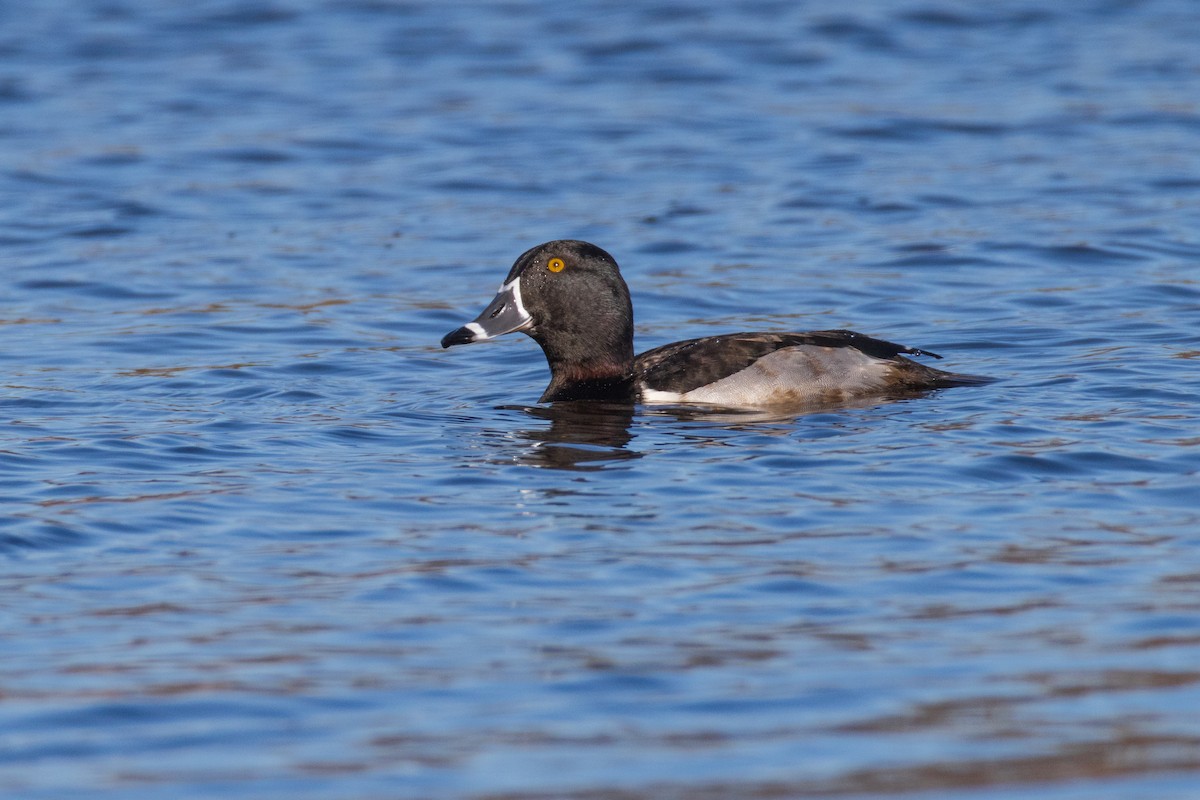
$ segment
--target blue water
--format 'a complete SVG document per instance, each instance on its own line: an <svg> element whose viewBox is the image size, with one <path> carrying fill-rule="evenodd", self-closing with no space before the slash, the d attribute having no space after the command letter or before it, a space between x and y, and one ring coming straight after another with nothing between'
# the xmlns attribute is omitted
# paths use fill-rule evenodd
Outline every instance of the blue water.
<svg viewBox="0 0 1200 800"><path fill-rule="evenodd" d="M1200 7L1189 1L963 4L940 0L846 0L836 3L406 2L0 2L0 398L6 418L0 448L0 795L15 798L419 798L627 800L824 797L1000 800L1200 797L1200 485ZM802 415L536 405L548 373L538 348L524 337L443 352L438 339L482 309L520 251L550 238L589 239L615 254L633 291L640 349L710 332L847 327L944 354L943 368L997 377L996 384Z"/></svg>

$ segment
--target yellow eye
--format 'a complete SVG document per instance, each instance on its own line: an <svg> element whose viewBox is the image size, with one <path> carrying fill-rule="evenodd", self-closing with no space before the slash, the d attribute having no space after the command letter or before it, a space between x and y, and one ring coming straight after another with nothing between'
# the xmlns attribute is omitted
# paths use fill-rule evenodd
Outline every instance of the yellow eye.
<svg viewBox="0 0 1200 800"><path fill-rule="evenodd" d="M559 258L551 258L547 264L547 268L552 272L559 273L565 268L565 264L563 260Z"/></svg>

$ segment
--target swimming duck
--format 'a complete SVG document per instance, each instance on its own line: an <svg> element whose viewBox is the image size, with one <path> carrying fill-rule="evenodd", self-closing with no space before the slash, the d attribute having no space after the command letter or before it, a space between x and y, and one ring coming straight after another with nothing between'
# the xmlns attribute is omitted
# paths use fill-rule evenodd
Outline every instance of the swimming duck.
<svg viewBox="0 0 1200 800"><path fill-rule="evenodd" d="M542 346L552 377L539 401L598 400L707 405L738 408L790 405L827 405L865 397L897 395L931 389L983 383L990 379L938 370L913 361L904 355L940 358L937 354L877 339L849 330L731 333L676 342L634 356L632 306L629 292L612 255L594 244L575 240L556 240L536 246L517 258L496 296L476 319L447 334L441 341L442 348L488 340L512 332L524 332Z"/></svg>

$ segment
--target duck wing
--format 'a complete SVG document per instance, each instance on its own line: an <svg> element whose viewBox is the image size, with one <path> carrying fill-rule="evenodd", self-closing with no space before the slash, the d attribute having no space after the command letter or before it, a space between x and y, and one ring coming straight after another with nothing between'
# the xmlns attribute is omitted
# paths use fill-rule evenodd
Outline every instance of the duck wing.
<svg viewBox="0 0 1200 800"><path fill-rule="evenodd" d="M811 346L829 348L853 348L871 357L883 360L896 360L899 355L925 355L941 359L937 354L871 337L850 330L828 330L798 333L747 332L705 337L677 342L652 349L635 358L635 376L651 389L683 393L714 383L747 368L764 357L781 349L799 346Z"/></svg>

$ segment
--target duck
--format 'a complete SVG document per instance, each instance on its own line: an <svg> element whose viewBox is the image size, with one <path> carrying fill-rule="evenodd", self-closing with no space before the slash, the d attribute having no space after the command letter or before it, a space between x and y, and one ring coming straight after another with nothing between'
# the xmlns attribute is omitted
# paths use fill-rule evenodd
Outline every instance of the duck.
<svg viewBox="0 0 1200 800"><path fill-rule="evenodd" d="M592 401L711 406L738 409L790 406L834 405L873 397L906 396L930 390L987 383L991 378L938 370L906 356L942 358L935 353L890 342L849 330L823 330L803 332L742 332L713 335L671 343L635 355L633 312L630 293L613 256L593 243L577 240L555 240L532 247L517 258L494 298L475 319L443 336L442 348L487 341L509 333L524 333L540 345L550 368L551 379L538 402Z"/></svg>

